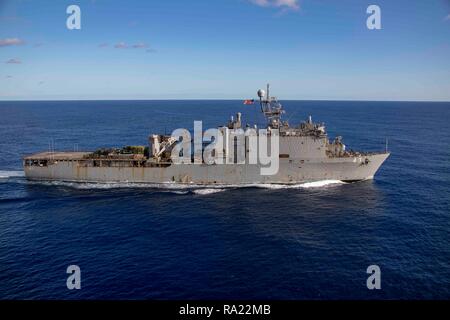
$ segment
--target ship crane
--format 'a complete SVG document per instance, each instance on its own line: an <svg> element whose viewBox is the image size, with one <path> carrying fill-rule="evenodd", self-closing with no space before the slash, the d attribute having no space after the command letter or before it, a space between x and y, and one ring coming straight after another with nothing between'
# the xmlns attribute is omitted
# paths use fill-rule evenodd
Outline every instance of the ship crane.
<svg viewBox="0 0 450 320"><path fill-rule="evenodd" d="M176 142L178 141L176 138L172 137L168 137L168 139L161 142L160 143L160 138L157 134L152 136L153 140L153 156L154 158L158 158Z"/></svg>

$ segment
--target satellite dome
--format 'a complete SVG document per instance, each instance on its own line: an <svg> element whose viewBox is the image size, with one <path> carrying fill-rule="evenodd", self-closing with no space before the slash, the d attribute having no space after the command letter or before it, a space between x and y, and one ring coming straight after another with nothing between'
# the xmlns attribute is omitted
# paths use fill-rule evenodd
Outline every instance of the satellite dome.
<svg viewBox="0 0 450 320"><path fill-rule="evenodd" d="M265 95L265 91L261 89L257 92L258 97L263 98Z"/></svg>

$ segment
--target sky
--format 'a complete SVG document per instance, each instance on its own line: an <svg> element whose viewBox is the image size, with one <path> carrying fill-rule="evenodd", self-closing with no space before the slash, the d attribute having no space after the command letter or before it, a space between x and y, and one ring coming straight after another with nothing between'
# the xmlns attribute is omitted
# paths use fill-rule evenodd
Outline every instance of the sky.
<svg viewBox="0 0 450 320"><path fill-rule="evenodd" d="M450 0L215 0L83 0L0 0L0 100L195 99L237 99L254 98L257 89L270 82L273 93L281 99L318 100L409 100L450 101ZM381 30L369 30L366 25L368 5L377 4L381 11ZM69 16L65 11L69 5L78 5L81 11L81 29L69 30L65 24Z"/></svg>

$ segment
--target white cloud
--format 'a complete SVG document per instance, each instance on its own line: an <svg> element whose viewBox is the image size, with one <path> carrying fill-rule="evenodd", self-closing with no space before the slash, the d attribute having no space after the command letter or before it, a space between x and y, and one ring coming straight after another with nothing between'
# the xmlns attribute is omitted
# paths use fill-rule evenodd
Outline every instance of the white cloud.
<svg viewBox="0 0 450 320"><path fill-rule="evenodd" d="M259 6L266 7L275 7L289 9L297 10L300 8L299 1L300 0L248 0L252 3Z"/></svg>
<svg viewBox="0 0 450 320"><path fill-rule="evenodd" d="M144 43L138 43L136 44L135 44L131 47L136 48L147 48L147 45Z"/></svg>
<svg viewBox="0 0 450 320"><path fill-rule="evenodd" d="M114 47L117 48L126 48L128 47L126 43L122 42L117 43Z"/></svg>
<svg viewBox="0 0 450 320"><path fill-rule="evenodd" d="M8 60L4 63L11 64L21 64L21 61L18 59L10 59Z"/></svg>
<svg viewBox="0 0 450 320"><path fill-rule="evenodd" d="M22 40L18 38L6 38L4 39L0 39L0 47L8 46L19 45L24 43L23 40Z"/></svg>
<svg viewBox="0 0 450 320"><path fill-rule="evenodd" d="M450 14L448 15L444 18L445 21L449 21L450 19Z"/></svg>

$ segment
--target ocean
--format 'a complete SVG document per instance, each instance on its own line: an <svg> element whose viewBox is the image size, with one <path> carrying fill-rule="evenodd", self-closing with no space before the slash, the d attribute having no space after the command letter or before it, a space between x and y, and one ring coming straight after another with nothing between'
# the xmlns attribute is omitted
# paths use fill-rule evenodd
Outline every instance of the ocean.
<svg viewBox="0 0 450 320"><path fill-rule="evenodd" d="M21 157L50 149L70 151L129 145L145 145L150 133L169 133L176 128L193 129L193 120L202 120L204 128L212 128L225 123L237 111L243 112L243 122L264 123L257 106L244 106L241 101L124 101L0 102L0 299L354 299L450 299L450 124L450 103L404 102L285 101L286 119L295 124L311 115L315 121L325 122L330 138L340 134L349 149L384 151L386 138L391 154L372 181L347 184L323 182L286 187L276 186L186 188L182 187L158 188L143 185L83 184L55 182L27 182L23 176ZM367 267L378 264L381 271L381 290L367 290ZM78 265L81 270L81 290L67 290L68 265Z"/></svg>

